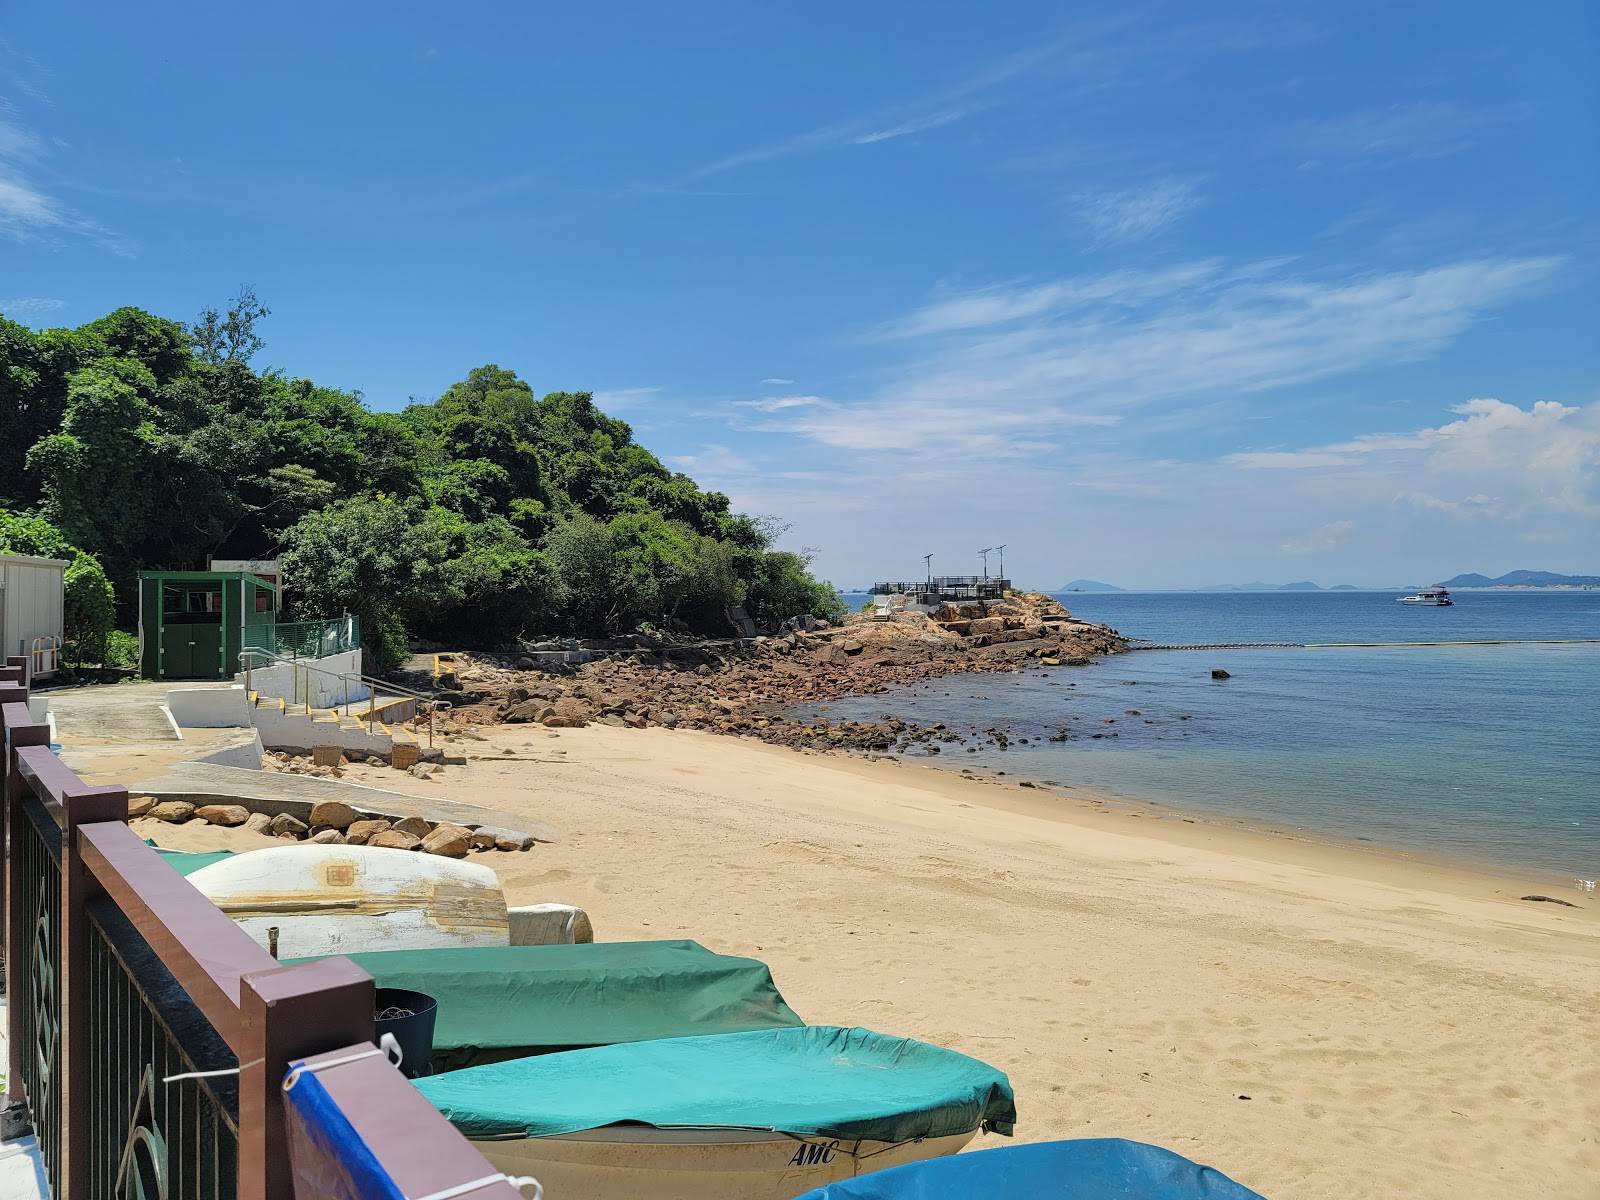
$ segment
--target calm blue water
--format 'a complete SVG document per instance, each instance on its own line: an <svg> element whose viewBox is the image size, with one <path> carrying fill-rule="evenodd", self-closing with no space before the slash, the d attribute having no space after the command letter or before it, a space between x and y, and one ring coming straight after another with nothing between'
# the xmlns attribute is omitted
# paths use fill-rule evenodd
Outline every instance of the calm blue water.
<svg viewBox="0 0 1600 1200"><path fill-rule="evenodd" d="M973 755L949 744L933 763L991 769L1227 816L1250 819L1545 875L1600 878L1600 645L1479 646L1146 652L1110 657L1091 667L938 680L899 693L838 702L822 710L832 719L869 719L888 714L968 731L1002 727L1014 741L1007 751L986 745ZM1463 592L1451 608L1413 608L1396 604L1393 593L1141 593L1061 595L1073 614L1157 642L1471 640L1600 637L1600 592ZM1226 668L1233 678L1213 682L1212 667ZM1039 741L1065 729L1067 742Z"/></svg>

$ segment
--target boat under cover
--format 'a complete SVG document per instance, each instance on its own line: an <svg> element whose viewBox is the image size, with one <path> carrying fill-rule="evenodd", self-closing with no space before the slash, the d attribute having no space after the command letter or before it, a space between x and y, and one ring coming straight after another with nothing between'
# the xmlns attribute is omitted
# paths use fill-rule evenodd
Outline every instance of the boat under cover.
<svg viewBox="0 0 1600 1200"><path fill-rule="evenodd" d="M447 1072L539 1054L615 1044L801 1027L804 1021L788 1006L774 984L768 966L756 960L717 954L691 939L514 947L473 947L355 953L346 956L373 976L377 986L423 992L438 1001L433 1047L434 1071Z"/></svg>
<svg viewBox="0 0 1600 1200"><path fill-rule="evenodd" d="M855 1028L814 1026L620 1044L491 1064L417 1080L415 1085L456 1127L473 1140L548 1138L627 1122L666 1129L766 1131L849 1142L904 1143L987 1130L1010 1136L1016 1119L1013 1092L1005 1073L965 1055L921 1042Z"/></svg>
<svg viewBox="0 0 1600 1200"><path fill-rule="evenodd" d="M982 1197L986 1200L1264 1200L1261 1196L1213 1169L1156 1146L1119 1139L1079 1139L999 1148L912 1163L830 1184L803 1194L798 1200L950 1200L954 1197Z"/></svg>

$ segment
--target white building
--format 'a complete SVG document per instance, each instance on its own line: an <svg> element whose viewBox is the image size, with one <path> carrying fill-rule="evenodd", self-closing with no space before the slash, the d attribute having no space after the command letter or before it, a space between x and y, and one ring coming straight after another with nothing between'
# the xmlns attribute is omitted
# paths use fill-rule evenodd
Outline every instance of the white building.
<svg viewBox="0 0 1600 1200"><path fill-rule="evenodd" d="M64 629L64 571L70 564L64 560L0 553L0 660L13 654L32 658L34 675L42 676L52 673L59 667L59 652Z"/></svg>

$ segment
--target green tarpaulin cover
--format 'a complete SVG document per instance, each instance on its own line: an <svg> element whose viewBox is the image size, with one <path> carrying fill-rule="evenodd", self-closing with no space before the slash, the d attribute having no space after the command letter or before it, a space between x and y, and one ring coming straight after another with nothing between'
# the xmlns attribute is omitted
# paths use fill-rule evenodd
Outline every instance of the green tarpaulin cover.
<svg viewBox="0 0 1600 1200"><path fill-rule="evenodd" d="M662 1127L761 1129L793 1134L895 1143L970 1132L981 1127L1010 1136L1016 1117L1012 1090L1005 1074L975 1059L931 1045L856 1028L809 1027L607 1046L472 1068L416 1081L416 1086L463 1134L478 1139L546 1137L630 1121Z"/></svg>
<svg viewBox="0 0 1600 1200"><path fill-rule="evenodd" d="M784 1003L765 964L755 960L716 954L692 940L384 951L348 955L373 976L379 986L422 991L438 1000L434 1042L434 1069L446 1071L552 1051L649 1040L803 1026L803 1021Z"/></svg>

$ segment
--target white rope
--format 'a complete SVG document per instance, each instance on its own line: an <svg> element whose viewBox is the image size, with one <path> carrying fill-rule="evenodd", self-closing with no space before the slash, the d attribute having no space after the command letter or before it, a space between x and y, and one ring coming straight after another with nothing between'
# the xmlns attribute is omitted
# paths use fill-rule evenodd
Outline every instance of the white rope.
<svg viewBox="0 0 1600 1200"><path fill-rule="evenodd" d="M163 1077L162 1082L166 1084L189 1079L199 1079L235 1075L245 1070L259 1065L266 1060L258 1059L234 1068L182 1073Z"/></svg>
<svg viewBox="0 0 1600 1200"><path fill-rule="evenodd" d="M477 1180L432 1193L411 1200L447 1200L470 1193L503 1181L516 1188L529 1187L534 1188L532 1200L542 1200L544 1194L541 1184L533 1177L510 1177L502 1173L498 1173Z"/></svg>

